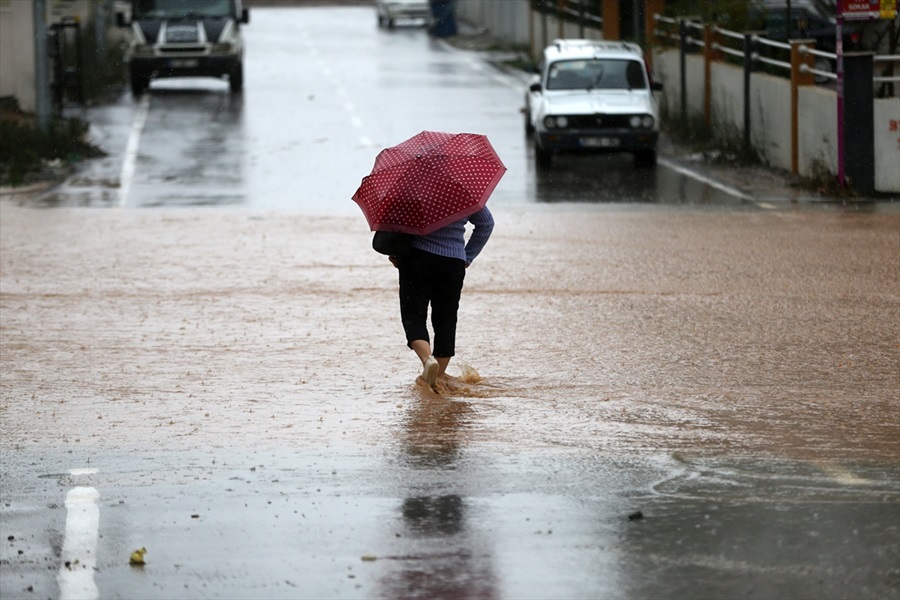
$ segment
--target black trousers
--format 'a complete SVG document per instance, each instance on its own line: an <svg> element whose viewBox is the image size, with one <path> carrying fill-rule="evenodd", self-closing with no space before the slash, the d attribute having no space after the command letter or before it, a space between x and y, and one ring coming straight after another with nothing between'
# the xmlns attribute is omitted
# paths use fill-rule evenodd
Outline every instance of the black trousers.
<svg viewBox="0 0 900 600"><path fill-rule="evenodd" d="M431 304L431 321L434 333L433 355L437 357L452 357L455 353L455 343L458 308L466 270L464 260L444 257L413 248L398 259L399 281L399 293L401 317L408 344L417 339L430 341L427 323L428 308Z"/></svg>

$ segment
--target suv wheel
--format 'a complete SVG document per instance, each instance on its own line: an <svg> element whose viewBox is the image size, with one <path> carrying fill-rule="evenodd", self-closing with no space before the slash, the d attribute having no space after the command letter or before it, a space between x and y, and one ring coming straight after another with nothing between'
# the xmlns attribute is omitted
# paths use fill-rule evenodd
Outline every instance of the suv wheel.
<svg viewBox="0 0 900 600"><path fill-rule="evenodd" d="M149 77L132 71L130 75L130 82L132 94L133 96L138 97L142 95L147 91L150 81Z"/></svg>

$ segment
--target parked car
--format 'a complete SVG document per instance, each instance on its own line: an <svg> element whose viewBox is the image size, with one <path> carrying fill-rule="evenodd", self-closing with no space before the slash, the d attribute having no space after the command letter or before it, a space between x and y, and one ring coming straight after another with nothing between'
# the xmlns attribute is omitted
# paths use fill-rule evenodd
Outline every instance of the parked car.
<svg viewBox="0 0 900 600"><path fill-rule="evenodd" d="M642 49L634 43L572 39L560 39L544 49L541 64L525 96L525 133L533 137L536 163L539 168L551 167L554 154L567 153L584 154L622 152L632 153L637 166L656 166L659 131L659 111L652 91L662 90L662 85L651 82Z"/></svg>
<svg viewBox="0 0 900 600"><path fill-rule="evenodd" d="M376 0L375 4L379 27L384 27L393 28L398 20L423 20L427 22L431 15L430 5L428 0Z"/></svg>
<svg viewBox="0 0 900 600"><path fill-rule="evenodd" d="M201 77L228 77L231 92L240 92L243 87L243 57L244 49L240 26L249 22L249 11L241 6L241 0L133 0L130 15L117 12L117 25L131 28L132 37L128 53L131 88L135 97L144 94L153 78L196 76Z"/></svg>

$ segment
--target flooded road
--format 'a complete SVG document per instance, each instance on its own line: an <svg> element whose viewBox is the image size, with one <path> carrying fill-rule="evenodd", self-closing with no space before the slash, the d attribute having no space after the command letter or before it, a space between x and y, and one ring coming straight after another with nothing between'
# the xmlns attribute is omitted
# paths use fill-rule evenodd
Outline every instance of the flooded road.
<svg viewBox="0 0 900 600"><path fill-rule="evenodd" d="M555 205L526 210L497 206L495 235L466 276L452 384L436 394L417 385L418 362L404 344L397 311L395 269L373 252L362 217L312 216L242 209L36 210L0 204L0 322L2 333L2 582L4 597L540 598L747 597L885 598L898 591L898 281L899 218L896 212L774 211L611 205ZM147 547L145 567L128 566L130 551Z"/></svg>

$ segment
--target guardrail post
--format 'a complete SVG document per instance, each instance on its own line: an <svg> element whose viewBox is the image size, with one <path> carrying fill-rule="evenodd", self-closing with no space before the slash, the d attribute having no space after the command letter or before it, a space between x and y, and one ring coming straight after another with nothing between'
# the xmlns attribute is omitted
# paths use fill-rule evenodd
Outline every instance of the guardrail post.
<svg viewBox="0 0 900 600"><path fill-rule="evenodd" d="M645 0L645 24L644 22L646 44L647 58L651 70L653 66L653 57L656 41L656 37L654 33L657 27L656 16L663 13L665 6L665 0Z"/></svg>
<svg viewBox="0 0 900 600"><path fill-rule="evenodd" d="M798 113L799 87L814 85L814 75L810 72L804 72L801 66L805 64L808 68L812 68L814 64L812 54L801 52L801 47L814 48L814 40L790 40L791 52L791 169L794 174L799 173L799 120Z"/></svg>
<svg viewBox="0 0 900 600"><path fill-rule="evenodd" d="M713 62L722 58L722 52L716 48L719 38L714 25L708 23L704 25L703 35L704 37L704 46L703 50L704 58L704 120L708 130L712 124L712 86L711 67Z"/></svg>
<svg viewBox="0 0 900 600"><path fill-rule="evenodd" d="M687 115L686 56L688 49L687 21L683 19L679 19L679 56L680 78L680 105L681 119L682 123L686 123Z"/></svg>
<svg viewBox="0 0 900 600"><path fill-rule="evenodd" d="M601 8L602 24L602 36L604 40L621 40L620 29L620 12L618 0L602 0Z"/></svg>
<svg viewBox="0 0 900 600"><path fill-rule="evenodd" d="M755 33L748 32L744 34L743 45L743 143L745 151L749 150L751 147L751 75L754 69L755 62L754 57L756 46L754 39Z"/></svg>
<svg viewBox="0 0 900 600"><path fill-rule="evenodd" d="M863 194L871 194L874 190L874 116L873 53L844 53L844 147L845 172L855 190Z"/></svg>

